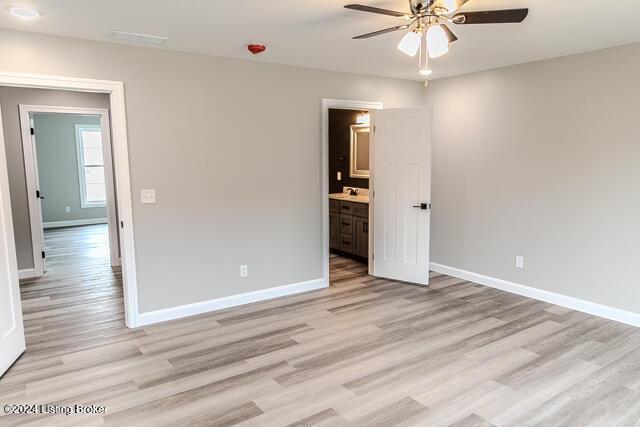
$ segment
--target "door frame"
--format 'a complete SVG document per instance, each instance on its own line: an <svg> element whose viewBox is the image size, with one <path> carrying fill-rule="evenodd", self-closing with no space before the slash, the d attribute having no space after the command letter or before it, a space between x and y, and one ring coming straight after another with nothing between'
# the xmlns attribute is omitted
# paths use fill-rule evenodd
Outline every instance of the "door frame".
<svg viewBox="0 0 640 427"><path fill-rule="evenodd" d="M325 286L329 287L329 259L330 255L329 244L330 240L329 217L329 201L328 197L329 191L329 134L328 130L329 122L329 109L364 110L371 110L383 109L383 103L372 101L361 101L323 98L321 111L322 115L321 124L321 130L322 164L321 168L322 186L322 210L323 250L323 281ZM373 194L370 193L369 204L369 248L368 267L370 275L372 271L372 262L371 262L373 231L371 217L372 219ZM370 136L370 169L369 188L371 188L372 180L372 139ZM373 113L372 116L371 126L373 126Z"/></svg>
<svg viewBox="0 0 640 427"><path fill-rule="evenodd" d="M107 197L106 208L108 224L110 255L111 266L120 266L120 262L117 233L117 223L111 143L111 135L109 123L109 110L102 108L85 108L54 106L30 105L19 104L19 109L27 189L34 263L34 277L41 277L44 273L44 263L40 253L45 250L42 246L44 225L42 214L41 204L36 195L39 183L38 174L38 160L37 149L33 140L38 136L30 133L32 113L44 113L67 114L90 116L99 116L102 135L103 152L105 173L105 184Z"/></svg>
<svg viewBox="0 0 640 427"><path fill-rule="evenodd" d="M110 98L111 122L110 128L112 137L115 178L115 189L117 196L117 209L120 222L120 231L119 235L122 266L122 273L124 300L125 324L130 328L137 327L139 314L136 269L132 200L129 163L124 92L124 85L122 81L111 81L58 76L19 73L0 71L0 86L65 90L96 93L107 93ZM12 230L7 230L7 223L2 223L0 233L8 237L8 242L15 247L15 242ZM9 194L2 192L1 196L0 205L5 204L10 206ZM6 164L6 151L0 150L0 162ZM0 147L4 146L4 135L0 132ZM17 264L12 267L16 272L11 276L17 278ZM2 124L0 114L0 130ZM6 170L0 168L2 172Z"/></svg>

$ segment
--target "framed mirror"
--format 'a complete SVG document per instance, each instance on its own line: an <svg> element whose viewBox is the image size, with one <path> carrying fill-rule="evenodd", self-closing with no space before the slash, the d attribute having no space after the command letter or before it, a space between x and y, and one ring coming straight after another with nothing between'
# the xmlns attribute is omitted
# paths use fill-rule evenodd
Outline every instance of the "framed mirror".
<svg viewBox="0 0 640 427"><path fill-rule="evenodd" d="M350 177L355 178L369 178L369 153L370 129L369 124L362 124L360 125L351 125L350 148Z"/></svg>

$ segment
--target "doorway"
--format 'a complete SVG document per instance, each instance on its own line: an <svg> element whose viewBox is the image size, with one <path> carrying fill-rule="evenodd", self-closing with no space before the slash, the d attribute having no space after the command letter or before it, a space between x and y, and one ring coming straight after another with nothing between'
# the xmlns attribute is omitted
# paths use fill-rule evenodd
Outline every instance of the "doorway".
<svg viewBox="0 0 640 427"><path fill-rule="evenodd" d="M369 166L372 153L369 139L370 131L370 112L384 107L381 102L356 101L324 99L322 103L323 186L324 274L327 285L353 277L365 275L371 272L371 228L371 209L369 193Z"/></svg>
<svg viewBox="0 0 640 427"><path fill-rule="evenodd" d="M137 293L132 205L125 113L124 90L122 82L4 72L0 72L0 88L52 91L57 91L66 94L105 94L108 100L110 111L108 122L113 146L114 191L117 196L117 226L121 260L121 277L111 283L112 289L117 289L120 295L112 299L118 307L113 314L113 321L129 328L137 326L139 315ZM7 370L26 349L38 350L31 340L27 347L25 336L25 318L33 318L33 315L23 316L23 304L18 276L18 254L32 256L31 238L18 240L29 243L18 248L14 228L18 222L26 220L24 226L29 230L30 215L14 214L20 206L15 201L15 194L24 193L24 209L27 209L26 183L13 191L9 185L11 173L17 169L24 173L25 168L20 131L18 101L13 108L0 108L0 314L0 346L3 350L0 354L0 375L4 374ZM85 310L88 319L101 321L99 316L108 312L81 303L75 308L55 310L55 314L63 316L58 324L65 334L64 322L75 318L80 329L86 326L77 318L80 311ZM90 286L76 286L79 292L75 293L69 288L62 292L63 302L67 291L82 298L82 291L94 291L91 287L105 284L105 280L89 275L84 283L77 274L75 279L67 277L67 285L78 285L85 283ZM44 298L32 303L40 308L43 303L59 303L59 301ZM11 145L5 134L10 130L16 131L14 136L9 136L20 143ZM86 233L90 244L84 248L90 252L94 250L92 233ZM72 260L79 269L78 275L87 273L80 260ZM71 241L79 236L57 236L59 241ZM52 283L42 283L41 288L52 287L60 283L54 278ZM61 258L69 256L61 244ZM6 150L9 146L17 147L17 153ZM106 257L106 267L111 269L110 257ZM37 102L42 105L56 105L56 103ZM26 304L27 312L33 308L33 304ZM31 328L29 333L38 333L38 328ZM8 158L8 154L19 156L17 161L14 156ZM98 297L97 304L105 302ZM50 345L57 345L54 338ZM15 125L10 124L13 117ZM45 278L36 280L50 280Z"/></svg>
<svg viewBox="0 0 640 427"><path fill-rule="evenodd" d="M330 237L329 241L330 257L330 285L335 286L344 281L364 276L368 273L369 255L369 175L370 129L370 112L366 110L336 109L330 108L328 124L329 142L329 221Z"/></svg>
<svg viewBox="0 0 640 427"><path fill-rule="evenodd" d="M109 114L108 109L40 106L20 104L19 109L25 172L33 254L33 270L20 270L22 279L45 276L47 253L44 243L44 229L85 226L96 224L107 224L110 265L115 267L120 265L118 234Z"/></svg>
<svg viewBox="0 0 640 427"><path fill-rule="evenodd" d="M429 254L431 198L431 149L432 107L416 107L383 109L382 103L324 99L322 104L323 192L324 277L329 287L332 267L340 267L335 272L345 275L344 270L353 269L354 265L338 257L346 249L366 259L366 272L372 276L424 285L429 284ZM332 180L339 177L338 172L345 173L346 168L340 171L330 167L331 160L350 165L348 178L361 177L357 167L344 155L330 154L337 159L330 159L329 139L330 135L329 118L331 110L353 110L355 117L369 111L369 171L367 195L367 211L363 213L363 200L358 200L358 192L364 193L363 189L345 186L339 194L340 185L332 187ZM358 250L357 232L364 222L367 226L368 249L366 254ZM357 270L354 274L362 276L365 272ZM358 128L357 121L349 126Z"/></svg>

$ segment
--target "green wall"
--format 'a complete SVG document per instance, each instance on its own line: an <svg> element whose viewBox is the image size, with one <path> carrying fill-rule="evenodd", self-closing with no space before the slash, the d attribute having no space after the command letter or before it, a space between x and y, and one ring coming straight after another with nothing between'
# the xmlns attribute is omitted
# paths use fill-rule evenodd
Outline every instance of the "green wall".
<svg viewBox="0 0 640 427"><path fill-rule="evenodd" d="M81 202L75 134L75 124L101 125L99 117L63 114L38 113L33 115L36 138L36 143L40 189L45 198L42 203L43 217L43 223L103 218L107 217L106 207L88 208L81 208ZM66 207L70 207L70 213L65 212Z"/></svg>

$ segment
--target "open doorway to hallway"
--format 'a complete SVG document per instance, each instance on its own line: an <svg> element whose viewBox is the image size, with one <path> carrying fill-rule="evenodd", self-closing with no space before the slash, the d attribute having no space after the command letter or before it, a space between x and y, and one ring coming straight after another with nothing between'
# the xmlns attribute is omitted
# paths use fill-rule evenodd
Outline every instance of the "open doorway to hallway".
<svg viewBox="0 0 640 427"><path fill-rule="evenodd" d="M0 375L7 384L7 370L29 373L37 366L49 368L57 363L63 355L107 345L110 340L129 333L128 329L137 326L139 318L131 189L123 86L123 82L2 72L0 76L0 272L0 332ZM34 242L44 249L44 236L40 203L42 199L35 176L37 172L35 141L32 134L30 113L43 106L53 106L65 113L78 113L78 109L94 109L89 114L101 116L101 132L104 139L103 149L110 149L113 156L113 172L117 179L107 178L112 169L108 162L109 154L103 155L105 182L114 184L113 197L107 187L109 239L115 234L117 243L110 244L110 255L117 247L121 260L121 272L111 271L122 279L117 283L123 296L115 300L121 307L108 322L91 314L77 316L72 309L65 310L63 305L76 299L78 306L104 304L99 293L100 289L90 289L95 293L89 297L84 294L65 294L62 299L41 295L37 305L54 310L44 317L23 315L19 270L32 269L33 276L43 276L44 272L36 271L37 259L42 259L42 253L36 252ZM75 343L46 354L53 357L51 366L38 355L38 332L47 324L57 322L64 323L72 318L79 329L73 332L70 325L61 328L72 341L74 336L94 336L92 341ZM68 269L63 270L70 275L63 279L70 284L78 278ZM61 283L55 282L41 288L45 292L55 290ZM40 321L29 327L25 334L24 322ZM35 154L25 155L25 147L29 147ZM28 186L26 167L31 167ZM40 221L33 225L36 212ZM114 131L106 138L106 129ZM93 283L88 272L87 283ZM101 166L94 164L84 164L88 167ZM112 257L109 264L115 265Z"/></svg>
<svg viewBox="0 0 640 427"><path fill-rule="evenodd" d="M110 99L108 94L0 86L1 129L4 140L3 154L6 160L14 242L20 280L19 292L27 351L6 375L18 375L46 354L55 358L96 345L102 335L106 338L125 333L123 291L121 275L109 112Z"/></svg>

